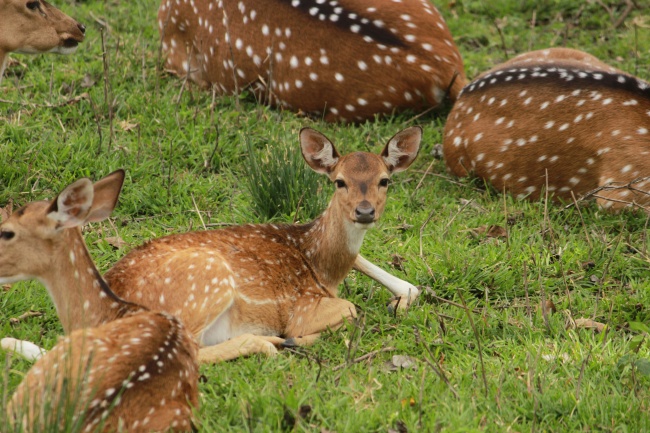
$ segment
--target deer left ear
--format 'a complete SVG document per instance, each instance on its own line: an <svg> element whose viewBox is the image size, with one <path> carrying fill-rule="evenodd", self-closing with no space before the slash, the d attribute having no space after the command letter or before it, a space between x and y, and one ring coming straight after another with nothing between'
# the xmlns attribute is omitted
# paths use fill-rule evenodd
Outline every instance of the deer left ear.
<svg viewBox="0 0 650 433"><path fill-rule="evenodd" d="M52 202L48 211L47 217L57 222L57 229L79 226L84 224L92 206L94 193L92 182L86 178L78 180L67 187Z"/></svg>
<svg viewBox="0 0 650 433"><path fill-rule="evenodd" d="M407 169L418 155L422 134L422 130L419 126L415 126L402 130L392 137L381 152L381 156L391 173L399 172Z"/></svg>
<svg viewBox="0 0 650 433"><path fill-rule="evenodd" d="M333 144L329 139L319 132L310 128L303 128L300 132L300 143L303 156L308 165L315 171L322 174L330 174L340 159L340 155L337 151Z"/></svg>

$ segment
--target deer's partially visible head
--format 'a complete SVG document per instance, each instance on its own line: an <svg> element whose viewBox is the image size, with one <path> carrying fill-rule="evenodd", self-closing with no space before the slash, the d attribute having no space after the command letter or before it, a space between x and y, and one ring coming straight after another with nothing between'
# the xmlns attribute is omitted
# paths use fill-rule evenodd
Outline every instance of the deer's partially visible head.
<svg viewBox="0 0 650 433"><path fill-rule="evenodd" d="M0 0L0 61L2 55L11 52L28 53L26 54L51 53L68 54L74 52L79 44L84 40L85 26L78 22L43 0Z"/></svg>
<svg viewBox="0 0 650 433"><path fill-rule="evenodd" d="M52 267L63 251L68 257L63 258L74 262L75 248L84 248L82 243L70 245L69 229L78 231L80 226L89 222L104 220L110 215L116 204L124 178L124 171L120 169L94 184L87 178L78 180L67 187L54 200L32 202L12 213L10 217L0 225L0 283L7 283L34 278L45 278L48 272L55 271Z"/></svg>
<svg viewBox="0 0 650 433"><path fill-rule="evenodd" d="M383 213L390 176L409 167L418 154L422 131L420 127L409 127L392 137L379 155L365 152L357 152L343 156L338 153L331 141L322 134L310 128L303 128L300 133L300 139L303 156L311 168L319 173L325 174L336 184L336 191L329 206L342 213L341 217L359 228L370 228L380 217Z"/></svg>

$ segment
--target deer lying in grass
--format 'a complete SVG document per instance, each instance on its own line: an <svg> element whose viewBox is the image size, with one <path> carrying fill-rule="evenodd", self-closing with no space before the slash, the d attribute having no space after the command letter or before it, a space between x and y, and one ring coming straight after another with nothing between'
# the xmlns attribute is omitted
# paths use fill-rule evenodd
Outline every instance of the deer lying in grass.
<svg viewBox="0 0 650 433"><path fill-rule="evenodd" d="M162 0L158 15L162 49L167 59L166 66L174 72L204 86L211 86L219 94L235 94L249 89L259 101L297 111L302 111L327 121L361 121L405 109L422 110L439 105L448 93L453 101L466 82L461 57L442 15L428 0L403 0L390 2L377 0L256 0L222 1L202 0L184 1Z"/></svg>
<svg viewBox="0 0 650 433"><path fill-rule="evenodd" d="M444 153L448 170L459 177L472 173L491 182L495 188L535 200L546 190L555 198L568 201L594 191L599 205L614 210L636 205L650 211L650 93L650 83L613 68L584 52L567 49L549 49L521 55L479 76L466 87L449 115L444 134Z"/></svg>
<svg viewBox="0 0 650 433"><path fill-rule="evenodd" d="M56 8L43 0L0 0L0 84L8 59L8 53L13 52L30 54L49 53L69 54L74 52L79 44L84 40L85 27Z"/></svg>
<svg viewBox="0 0 650 433"><path fill-rule="evenodd" d="M23 432L59 424L61 428L75 426L81 431L98 431L111 432L192 431L192 410L198 406L197 344L178 320L166 313L154 313L137 304L125 301L115 295L100 275L88 253L80 229L83 224L108 218L115 205L124 179L124 172L118 170L93 185L89 179L80 179L66 188L52 201L33 202L15 211L0 227L0 284L34 278L44 283L53 299L67 335L48 353L38 360L15 391L7 410L10 424L20 424ZM84 329L84 323L92 323L94 327Z"/></svg>
<svg viewBox="0 0 650 433"><path fill-rule="evenodd" d="M420 127L411 127L394 135L378 156L364 151L341 156L326 136L306 127L300 133L300 143L304 158L312 169L328 176L337 188L327 210L313 222L302 225L263 224L238 226L217 230L192 232L155 239L130 252L106 273L105 277L111 287L119 296L145 305L154 310L165 311L180 318L202 346L199 357L202 362L225 360L253 353L275 353L277 344L310 344L324 330L337 327L357 313L353 304L337 297L338 286L354 265L366 231L374 225L383 212L390 176L407 168L417 156L421 135Z"/></svg>

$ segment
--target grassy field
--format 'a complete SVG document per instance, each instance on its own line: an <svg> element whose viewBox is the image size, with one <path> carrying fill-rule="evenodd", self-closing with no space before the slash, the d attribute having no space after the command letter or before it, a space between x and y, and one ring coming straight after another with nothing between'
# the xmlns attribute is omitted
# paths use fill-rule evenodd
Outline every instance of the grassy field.
<svg viewBox="0 0 650 433"><path fill-rule="evenodd" d="M403 127L419 123L424 129L423 149L411 170L394 177L382 223L367 235L362 251L369 260L422 288L423 294L406 314L392 314L385 306L390 294L368 278L351 272L340 293L359 307L359 319L307 349L283 352L275 358L254 357L202 368L201 431L411 432L416 431L650 431L650 309L650 264L648 216L641 213L608 215L589 203L567 209L543 202L529 203L501 195L475 181L448 178L442 161L431 155L441 136L448 108L414 119L415 112L354 126L329 124L258 106L249 98L217 98L159 72L158 34L154 24L158 3L144 0L75 3L65 0L57 5L88 26L87 39L73 57L13 57L21 63L10 67L0 90L0 207L54 196L64 186L83 175L96 179L116 169L125 167L128 178L112 221L87 227L84 236L101 271L105 271L130 249L153 237L223 224L266 221L266 216L255 204L247 178L251 176L250 157L262 162L299 151L298 130L309 125L328 135L342 151L367 150L378 152L387 139ZM469 1L436 1L459 45L469 78L517 53L550 46L582 48L616 67L650 80L650 8L641 1L629 12L624 1L524 0ZM18 283L0 290L0 335L30 340L50 349L63 332L52 303L40 283ZM2 398L7 399L30 367L30 363L0 353ZM304 221L325 203L334 186L323 183L318 194L306 194L312 206L288 207L275 219ZM575 326L585 317L607 325L601 333ZM13 323L9 321L30 310L43 314Z"/></svg>

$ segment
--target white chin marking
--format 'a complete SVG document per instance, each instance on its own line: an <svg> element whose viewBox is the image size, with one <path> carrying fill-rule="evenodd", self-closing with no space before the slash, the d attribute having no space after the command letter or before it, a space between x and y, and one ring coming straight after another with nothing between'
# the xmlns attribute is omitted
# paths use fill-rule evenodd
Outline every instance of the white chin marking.
<svg viewBox="0 0 650 433"><path fill-rule="evenodd" d="M77 51L78 45L77 46L71 47L60 47L60 49L58 52L59 54L63 54L68 55L66 54L71 54Z"/></svg>
<svg viewBox="0 0 650 433"><path fill-rule="evenodd" d="M63 54L65 55L74 53L77 49L79 45L72 47L57 46L45 51L38 50L32 47L23 47L15 51L15 53L24 54L36 55L46 53Z"/></svg>
<svg viewBox="0 0 650 433"><path fill-rule="evenodd" d="M23 274L19 274L17 275L0 277L0 284L11 284L20 281L28 280L32 278L28 276Z"/></svg>
<svg viewBox="0 0 650 433"><path fill-rule="evenodd" d="M77 49L79 45L73 47L69 47L59 46L47 51L50 53L60 54L64 54L65 55L74 53Z"/></svg>
<svg viewBox="0 0 650 433"><path fill-rule="evenodd" d="M367 230L372 227L374 223L367 224L363 224L355 222L346 221L345 227L346 231L348 247L349 251L353 254L358 254L365 235Z"/></svg>

